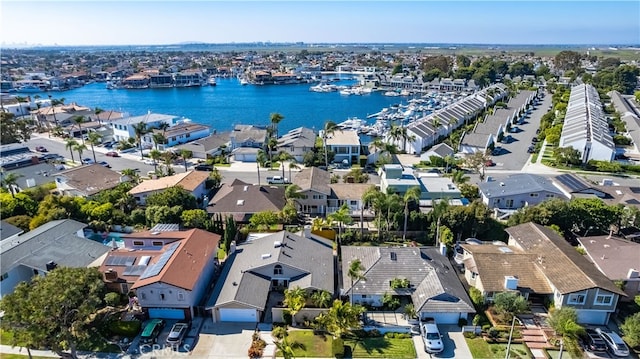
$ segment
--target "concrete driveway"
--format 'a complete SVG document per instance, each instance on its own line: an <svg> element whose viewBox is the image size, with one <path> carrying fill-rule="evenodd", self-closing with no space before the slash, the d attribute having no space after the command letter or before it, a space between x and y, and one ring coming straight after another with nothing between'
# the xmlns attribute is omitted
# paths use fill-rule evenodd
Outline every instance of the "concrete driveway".
<svg viewBox="0 0 640 359"><path fill-rule="evenodd" d="M214 323L208 319L203 325L197 340L191 354L192 358L213 359L246 359L248 356L248 350L251 344L252 338L256 324L252 323Z"/></svg>
<svg viewBox="0 0 640 359"><path fill-rule="evenodd" d="M441 333L444 346L444 352L437 354L429 354L425 352L421 336L417 335L413 336L413 339L417 354L418 359L441 358L473 359L460 327L456 325L437 325Z"/></svg>

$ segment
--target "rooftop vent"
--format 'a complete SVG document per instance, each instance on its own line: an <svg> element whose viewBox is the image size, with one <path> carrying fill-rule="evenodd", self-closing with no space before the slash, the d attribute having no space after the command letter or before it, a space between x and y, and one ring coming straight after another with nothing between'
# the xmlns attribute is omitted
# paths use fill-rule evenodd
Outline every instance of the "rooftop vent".
<svg viewBox="0 0 640 359"><path fill-rule="evenodd" d="M499 185L501 186L505 186L505 183L504 182L500 182Z"/></svg>
<svg viewBox="0 0 640 359"><path fill-rule="evenodd" d="M262 259L266 259L271 257L271 254L269 253L264 253L266 254L262 254L261 257Z"/></svg>
<svg viewBox="0 0 640 359"><path fill-rule="evenodd" d="M244 192L248 191L248 186L244 186L243 189Z"/></svg>
<svg viewBox="0 0 640 359"><path fill-rule="evenodd" d="M158 235L162 232L156 231L149 233L152 235Z"/></svg>
<svg viewBox="0 0 640 359"><path fill-rule="evenodd" d="M395 261L397 260L397 256L396 252L391 252L390 255L391 260Z"/></svg>
<svg viewBox="0 0 640 359"><path fill-rule="evenodd" d="M242 200L237 200L237 205L240 206L244 205L244 202L246 201Z"/></svg>
<svg viewBox="0 0 640 359"><path fill-rule="evenodd" d="M282 242L278 241L274 241L274 248L278 248L282 246Z"/></svg>

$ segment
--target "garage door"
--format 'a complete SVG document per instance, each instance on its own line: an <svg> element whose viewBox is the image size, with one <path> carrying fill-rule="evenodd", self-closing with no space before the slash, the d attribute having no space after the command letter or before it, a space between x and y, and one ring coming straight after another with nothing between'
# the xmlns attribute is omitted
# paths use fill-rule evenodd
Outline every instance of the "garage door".
<svg viewBox="0 0 640 359"><path fill-rule="evenodd" d="M578 323L587 324L601 325L606 324L607 320L607 312L603 311L578 310L577 310Z"/></svg>
<svg viewBox="0 0 640 359"><path fill-rule="evenodd" d="M185 313L183 309L165 308L150 308L148 311L150 319L151 318L174 319L185 319Z"/></svg>
<svg viewBox="0 0 640 359"><path fill-rule="evenodd" d="M220 316L220 321L229 322L257 322L257 313L255 309L246 309L224 308L220 308L219 312Z"/></svg>
<svg viewBox="0 0 640 359"><path fill-rule="evenodd" d="M457 324L460 317L460 313L435 313L423 312L422 314L422 318L433 318L435 319L437 324Z"/></svg>

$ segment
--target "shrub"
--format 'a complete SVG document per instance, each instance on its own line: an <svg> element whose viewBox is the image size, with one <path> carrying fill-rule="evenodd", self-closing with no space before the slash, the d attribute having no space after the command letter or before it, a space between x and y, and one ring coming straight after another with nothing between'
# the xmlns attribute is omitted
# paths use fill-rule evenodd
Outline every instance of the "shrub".
<svg viewBox="0 0 640 359"><path fill-rule="evenodd" d="M482 331L487 332L488 332L488 331L491 327L491 325L489 324L484 324L486 325L482 325Z"/></svg>
<svg viewBox="0 0 640 359"><path fill-rule="evenodd" d="M109 331L115 335L125 336L131 338L135 337L140 331L141 327L141 322L136 320L134 321L127 321L113 320L109 322L108 327Z"/></svg>
<svg viewBox="0 0 640 359"><path fill-rule="evenodd" d="M475 338L476 336L475 332L463 332L463 336L466 338L471 339Z"/></svg>
<svg viewBox="0 0 640 359"><path fill-rule="evenodd" d="M275 338L280 340L284 338L287 334L287 328L283 326L277 326L272 329L272 336Z"/></svg>
<svg viewBox="0 0 640 359"><path fill-rule="evenodd" d="M493 327L491 327L490 329L489 327L488 333L487 333L490 339L494 341L500 336L500 333L497 328Z"/></svg>
<svg viewBox="0 0 640 359"><path fill-rule="evenodd" d="M121 297L119 293L114 292L110 292L105 295L104 300L107 305L115 307L116 306L121 303Z"/></svg>
<svg viewBox="0 0 640 359"><path fill-rule="evenodd" d="M290 312L288 311L284 311L283 314L283 318L285 322L286 325L292 325L292 316Z"/></svg>
<svg viewBox="0 0 640 359"><path fill-rule="evenodd" d="M344 351L345 351L344 347L344 343L342 339L340 338L335 338L332 343L332 351L333 355L337 358L342 358L344 355Z"/></svg>
<svg viewBox="0 0 640 359"><path fill-rule="evenodd" d="M381 337L382 335L380 331L376 329L374 329L372 330L367 332L367 336L370 337L374 338L375 337Z"/></svg>

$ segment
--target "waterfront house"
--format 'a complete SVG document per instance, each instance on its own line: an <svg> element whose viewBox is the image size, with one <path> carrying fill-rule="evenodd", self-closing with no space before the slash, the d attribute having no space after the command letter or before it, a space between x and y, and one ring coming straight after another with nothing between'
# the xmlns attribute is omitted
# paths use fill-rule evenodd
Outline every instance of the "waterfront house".
<svg viewBox="0 0 640 359"><path fill-rule="evenodd" d="M0 264L0 296L12 293L14 289L20 282L29 281L35 276L44 276L50 271L58 267L88 267L111 249L110 247L84 237L83 229L88 225L71 219L64 219L51 221L17 237L9 238L0 242L0 253L2 260Z"/></svg>
<svg viewBox="0 0 640 359"><path fill-rule="evenodd" d="M615 311L619 297L627 295L622 291L564 239L550 228L530 222L505 229L509 236L508 243L496 242L489 244L462 244L461 260L464 265L464 275L468 284L480 290L487 300L492 301L496 293L507 291L516 291L533 302L543 303L551 300L556 308L571 307L576 310L579 322L585 324L603 325L608 322L611 314Z"/></svg>
<svg viewBox="0 0 640 359"><path fill-rule="evenodd" d="M59 172L55 176L55 180L56 188L60 194L69 196L90 197L104 190L111 189L115 187L126 180L121 174L99 164L92 164L90 165L83 165Z"/></svg>
<svg viewBox="0 0 640 359"><path fill-rule="evenodd" d="M441 255L436 247L376 247L342 246L342 287L341 294L353 298L353 302L374 307L383 307L382 299L385 294L410 299L420 318L435 318L439 324L457 324L460 319L469 320L471 315L475 313L474 306L459 279L455 269L450 264L446 256ZM361 273L366 279L353 281L347 274L353 260L359 260L363 268Z"/></svg>
<svg viewBox="0 0 640 359"><path fill-rule="evenodd" d="M213 322L263 322L282 321L274 315L272 309L279 306L282 311L283 290L287 289L300 288L311 294L315 291L324 290L335 296L333 242L310 234L300 235L281 231L264 236L258 236L239 245L232 244L230 253L208 303L206 309L212 311ZM295 317L299 323L302 318Z"/></svg>
<svg viewBox="0 0 640 359"><path fill-rule="evenodd" d="M267 128L250 125L236 125L229 136L231 145L230 150L233 151L239 148L245 147L250 148L260 149L264 147L267 139Z"/></svg>
<svg viewBox="0 0 640 359"><path fill-rule="evenodd" d="M517 209L538 204L546 200L557 198L565 200L569 199L562 190L556 186L554 182L542 176L532 174L523 173L511 175L505 178L497 179L479 183L479 189L482 200L482 202L492 209L498 209L507 213L511 213Z"/></svg>
<svg viewBox="0 0 640 359"><path fill-rule="evenodd" d="M170 126L175 125L183 121L183 118L173 115L159 114L149 112L147 114L139 116L127 117L117 120L111 122L111 126L113 129L113 139L116 141L127 141L131 138L136 139L136 134L133 126L139 123L145 123L147 131L159 127L163 124ZM143 143L147 144L147 148L150 148L153 143L152 136L146 133L143 137Z"/></svg>
<svg viewBox="0 0 640 359"><path fill-rule="evenodd" d="M175 150L179 151L179 150L183 149L191 151L193 159L208 159L222 154L229 146L229 132L225 132L223 133L214 133L209 135L187 143L175 146Z"/></svg>
<svg viewBox="0 0 640 359"><path fill-rule="evenodd" d="M331 187L329 186L331 174L327 171L314 167L309 167L303 169L294 176L292 183L300 187L300 192L301 197L295 200L300 211L311 216L326 216L328 200L332 193Z"/></svg>
<svg viewBox="0 0 640 359"><path fill-rule="evenodd" d="M258 212L267 211L278 212L282 210L286 204L285 193L285 188L282 186L260 186L246 183L236 178L233 182L223 184L222 186L210 201L206 211L212 215L220 214L224 217L231 216L239 223L245 224L248 223L252 215Z"/></svg>
<svg viewBox="0 0 640 359"><path fill-rule="evenodd" d="M383 193L393 192L402 195L411 187L419 187L420 183L411 169L405 169L401 164L384 164L380 172L380 186Z"/></svg>
<svg viewBox="0 0 640 359"><path fill-rule="evenodd" d="M138 205L145 205L148 197L154 194L162 192L168 188L174 187L178 187L182 188L193 195L196 199L202 201L208 192L206 186L206 182L209 177L209 172L205 171L194 171L192 170L187 172L159 178L145 180L132 188L129 192L134 198Z"/></svg>
<svg viewBox="0 0 640 359"><path fill-rule="evenodd" d="M375 214L369 209L363 209L364 204L362 200L362 197L365 192L374 185L367 183L332 183L328 185L331 190L331 194L327 200L327 215L337 211L345 204L348 206L350 215L359 219L361 215L366 218L372 218Z"/></svg>
<svg viewBox="0 0 640 359"><path fill-rule="evenodd" d="M283 151L293 156L298 163L303 163L304 155L314 149L317 135L312 129L301 127L289 131L278 139L277 151Z"/></svg>
<svg viewBox="0 0 640 359"><path fill-rule="evenodd" d="M581 155L581 159L583 163L593 160L610 161L614 159L615 151L615 145L609 130L609 126L597 91L591 84L581 84L572 87L567 106L560 139L558 147L571 147L579 151Z"/></svg>
<svg viewBox="0 0 640 359"><path fill-rule="evenodd" d="M631 299L640 294L640 243L638 243L611 235L602 236L577 237L580 246L584 251L590 262L608 278L613 281L623 283L622 289L628 297L620 299Z"/></svg>
<svg viewBox="0 0 640 359"><path fill-rule="evenodd" d="M100 267L107 287L124 294L132 291L137 297L139 306L152 318L177 319L192 319L195 315L196 307L206 294L218 266L217 251L220 236L200 229L179 230L176 226L160 226L148 231L123 235L126 244L124 248L115 249L109 252Z"/></svg>
<svg viewBox="0 0 640 359"><path fill-rule="evenodd" d="M155 147L155 143L153 140L153 134L162 134L166 140L164 144L158 144L158 149L162 151L168 149L166 148L193 141L202 138L209 136L210 132L210 128L207 126L190 122L181 122L164 130L158 129L153 129L150 136L146 134L143 138L143 147L149 148L150 147ZM151 140L151 143L146 141Z"/></svg>
<svg viewBox="0 0 640 359"><path fill-rule="evenodd" d="M432 156L438 157L443 159L449 156L453 156L455 153L454 149L445 143L441 143L434 146L427 151L420 155L420 161L429 161Z"/></svg>
<svg viewBox="0 0 640 359"><path fill-rule="evenodd" d="M356 130L335 130L335 131L327 135L326 142L327 150L334 153L334 162L339 163L346 160L349 164L358 164L359 162L361 152L360 151L361 144L360 143L360 138Z"/></svg>

